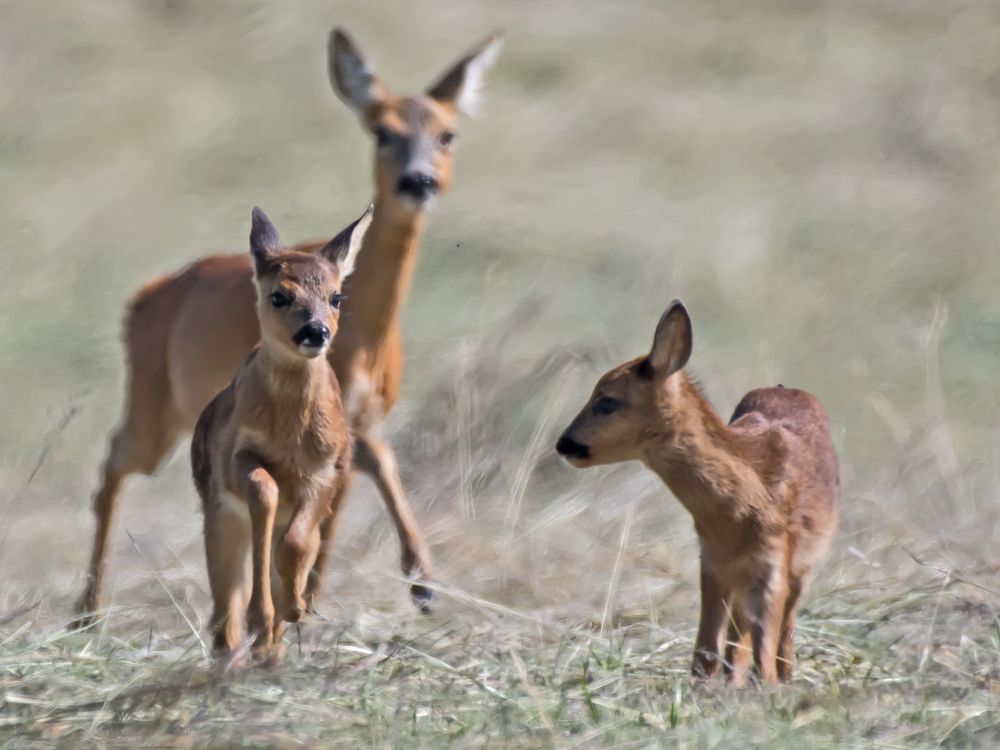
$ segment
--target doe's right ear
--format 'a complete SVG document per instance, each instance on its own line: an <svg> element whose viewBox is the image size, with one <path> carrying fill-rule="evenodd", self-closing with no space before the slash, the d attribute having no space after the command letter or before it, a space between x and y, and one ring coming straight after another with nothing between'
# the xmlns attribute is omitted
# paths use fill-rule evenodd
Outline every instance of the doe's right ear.
<svg viewBox="0 0 1000 750"><path fill-rule="evenodd" d="M255 274L258 278L272 271L275 265L275 257L282 249L281 240L275 227L265 214L259 207L255 207L252 212L252 223L249 241L251 254L255 265Z"/></svg>
<svg viewBox="0 0 1000 750"><path fill-rule="evenodd" d="M334 28L330 33L328 43L328 71L332 87L339 98L358 114L365 115L370 107L384 99L387 92L371 65L362 55L353 39L341 28Z"/></svg>
<svg viewBox="0 0 1000 750"><path fill-rule="evenodd" d="M657 326L651 351L648 357L648 361L655 376L665 378L684 367L691 355L693 342L691 320L682 302L675 299L663 314Z"/></svg>

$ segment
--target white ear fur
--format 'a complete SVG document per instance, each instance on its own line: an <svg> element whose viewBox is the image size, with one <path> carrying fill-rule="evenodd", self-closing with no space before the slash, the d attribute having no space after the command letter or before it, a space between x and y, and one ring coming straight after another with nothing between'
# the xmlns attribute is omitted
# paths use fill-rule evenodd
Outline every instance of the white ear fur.
<svg viewBox="0 0 1000 750"><path fill-rule="evenodd" d="M371 225L374 211L374 204L370 204L365 213L331 240L321 253L338 267L342 283L352 272L355 267L357 257L363 245L366 234Z"/></svg>
<svg viewBox="0 0 1000 750"><path fill-rule="evenodd" d="M502 34L498 32L492 35L478 47L469 53L444 74L438 82L428 90L428 95L443 102L451 104L458 110L471 117L475 117L478 113L485 84L486 73L495 63L503 44Z"/></svg>

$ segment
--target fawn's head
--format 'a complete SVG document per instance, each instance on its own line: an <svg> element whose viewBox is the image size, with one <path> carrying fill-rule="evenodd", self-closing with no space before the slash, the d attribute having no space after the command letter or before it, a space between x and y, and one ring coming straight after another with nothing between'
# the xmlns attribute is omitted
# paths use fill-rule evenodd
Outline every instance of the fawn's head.
<svg viewBox="0 0 1000 750"><path fill-rule="evenodd" d="M291 357L311 359L325 354L337 330L343 282L351 272L371 220L373 209L371 205L364 214L316 254L285 249L275 227L260 208L253 208L250 238L250 251L253 259L258 302L257 307L262 339L277 350Z"/></svg>
<svg viewBox="0 0 1000 750"><path fill-rule="evenodd" d="M330 33L328 56L330 80L337 95L360 116L363 126L375 137L375 180L379 202L412 214L429 207L437 196L448 189L452 174L456 120L459 113L474 114L486 72L496 59L502 43L500 33L494 34L463 57L421 95L413 97L395 95L389 91L360 52L352 39L339 28Z"/></svg>
<svg viewBox="0 0 1000 750"><path fill-rule="evenodd" d="M666 386L668 379L683 368L690 356L692 348L691 321L682 303L676 299L663 314L656 329L650 354L617 366L601 377L587 403L558 440L556 450L575 467L614 463L641 458L644 446L667 428L672 406L669 390Z"/></svg>

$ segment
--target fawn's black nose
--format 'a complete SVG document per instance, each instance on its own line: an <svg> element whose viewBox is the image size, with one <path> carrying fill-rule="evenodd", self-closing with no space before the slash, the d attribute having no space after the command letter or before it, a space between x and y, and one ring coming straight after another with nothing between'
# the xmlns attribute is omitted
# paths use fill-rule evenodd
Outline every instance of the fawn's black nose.
<svg viewBox="0 0 1000 750"><path fill-rule="evenodd" d="M590 455L589 447L576 441L565 434L557 441L556 450L562 456L573 458L587 459Z"/></svg>
<svg viewBox="0 0 1000 750"><path fill-rule="evenodd" d="M295 344L299 346L306 346L312 348L319 348L325 346L330 340L331 336L329 328L322 323L310 322L305 325L295 334L294 339Z"/></svg>
<svg viewBox="0 0 1000 750"><path fill-rule="evenodd" d="M419 172L409 172L402 175L399 180L397 187L399 193L410 197L417 200L424 200L436 194L439 188L439 184L436 179L426 174Z"/></svg>

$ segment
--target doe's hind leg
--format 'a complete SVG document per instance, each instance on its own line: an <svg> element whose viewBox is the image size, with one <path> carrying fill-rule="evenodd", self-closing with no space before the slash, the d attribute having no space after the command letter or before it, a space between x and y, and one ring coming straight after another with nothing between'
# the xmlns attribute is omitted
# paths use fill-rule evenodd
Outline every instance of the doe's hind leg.
<svg viewBox="0 0 1000 750"><path fill-rule="evenodd" d="M154 472L176 443L178 432L163 402L156 404L141 403L140 407L129 404L125 421L112 438L109 453L103 466L101 484L93 498L93 510L95 518L95 532L85 587L74 608L75 615L70 627L84 627L92 623L100 605L112 528L117 514L119 495L124 481L129 475L139 473L148 475Z"/></svg>

